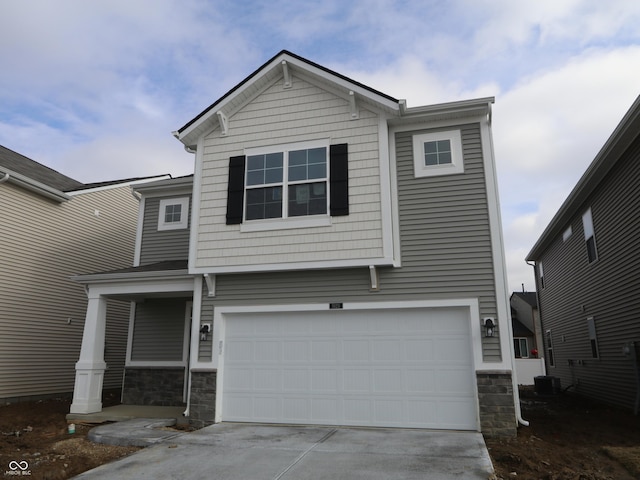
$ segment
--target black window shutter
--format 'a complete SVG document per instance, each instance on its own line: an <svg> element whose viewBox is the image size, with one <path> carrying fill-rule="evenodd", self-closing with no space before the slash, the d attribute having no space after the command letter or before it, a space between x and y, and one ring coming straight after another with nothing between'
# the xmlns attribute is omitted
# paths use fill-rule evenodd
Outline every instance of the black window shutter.
<svg viewBox="0 0 640 480"><path fill-rule="evenodd" d="M245 156L230 157L229 166L228 194L227 201L226 225L230 225L241 224L243 219L244 184L245 182Z"/></svg>
<svg viewBox="0 0 640 480"><path fill-rule="evenodd" d="M343 144L330 145L330 216L344 216L349 214L348 168L348 144Z"/></svg>

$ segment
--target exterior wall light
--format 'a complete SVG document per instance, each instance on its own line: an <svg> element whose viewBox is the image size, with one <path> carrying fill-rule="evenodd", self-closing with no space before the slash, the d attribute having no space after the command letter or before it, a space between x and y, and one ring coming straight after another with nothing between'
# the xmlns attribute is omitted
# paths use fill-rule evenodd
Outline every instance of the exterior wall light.
<svg viewBox="0 0 640 480"><path fill-rule="evenodd" d="M484 319L485 335L485 337L493 337L494 335L495 327L495 323L494 319L489 317Z"/></svg>

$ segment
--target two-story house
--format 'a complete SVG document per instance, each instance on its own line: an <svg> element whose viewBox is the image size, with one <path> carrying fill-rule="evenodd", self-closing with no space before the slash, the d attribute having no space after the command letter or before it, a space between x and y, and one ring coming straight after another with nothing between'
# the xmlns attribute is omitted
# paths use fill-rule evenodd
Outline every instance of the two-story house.
<svg viewBox="0 0 640 480"><path fill-rule="evenodd" d="M0 403L71 393L74 387L73 367L80 351L87 301L83 288L68 278L75 273L130 265L133 257L139 203L131 194L131 186L149 179L133 179L93 184L84 184L14 151L0 145L0 202L3 206L2 225L0 229L0 383ZM104 382L105 388L120 388L123 372L130 304L110 300L109 323L105 334L106 344L105 357L109 365Z"/></svg>
<svg viewBox="0 0 640 480"><path fill-rule="evenodd" d="M640 285L640 98L638 97L592 162L528 254L527 262L535 262L535 274L544 339L544 351L548 374L560 379L561 388L602 401L638 411L640 404L640 329L638 289Z"/></svg>
<svg viewBox="0 0 640 480"><path fill-rule="evenodd" d="M86 413L100 410L100 385L105 366L102 345L107 298L125 298L133 302L124 386L124 400L169 405L184 403L191 422L200 425L223 421L480 430L488 434L514 434L520 414L514 385L510 317L491 131L491 98L409 108L398 100L287 51L283 50L174 134L195 157L194 177L157 182L136 189L142 196L135 265L130 269L76 277L86 286L89 299L83 348L76 369L76 390L71 412Z"/></svg>

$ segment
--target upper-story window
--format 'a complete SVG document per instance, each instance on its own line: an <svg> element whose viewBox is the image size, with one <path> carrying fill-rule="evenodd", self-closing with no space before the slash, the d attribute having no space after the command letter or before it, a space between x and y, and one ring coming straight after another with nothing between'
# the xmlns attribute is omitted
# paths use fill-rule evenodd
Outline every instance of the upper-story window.
<svg viewBox="0 0 640 480"><path fill-rule="evenodd" d="M188 225L188 221L189 197L183 197L184 198L161 199L159 207L158 230L165 230L186 229Z"/></svg>
<svg viewBox="0 0 640 480"><path fill-rule="evenodd" d="M276 218L284 218L313 215L326 215L328 208L328 145L305 148L295 147L278 151L258 152L246 155L246 195L245 220L252 220Z"/></svg>
<svg viewBox="0 0 640 480"><path fill-rule="evenodd" d="M330 216L349 215L348 166L348 144L330 145L328 139L301 143L246 149L244 155L230 158L226 224L242 224L241 231L250 231L311 226L330 225Z"/></svg>
<svg viewBox="0 0 640 480"><path fill-rule="evenodd" d="M593 262L598 259L597 249L594 230L592 216L591 207L582 215L584 234L587 250L589 264Z"/></svg>
<svg viewBox="0 0 640 480"><path fill-rule="evenodd" d="M413 141L414 163L414 172L416 177L434 176L460 173L464 173L464 165L462 153L461 135L459 130L452 130L448 131L435 132L413 135Z"/></svg>

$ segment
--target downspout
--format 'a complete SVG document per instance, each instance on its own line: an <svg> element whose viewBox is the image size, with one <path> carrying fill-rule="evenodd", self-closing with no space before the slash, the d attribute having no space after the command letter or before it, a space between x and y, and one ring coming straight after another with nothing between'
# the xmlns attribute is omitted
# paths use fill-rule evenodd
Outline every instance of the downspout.
<svg viewBox="0 0 640 480"><path fill-rule="evenodd" d="M520 401L517 377L517 372L515 362L515 354L514 350L513 341L510 341L510 354L512 366L512 381L516 411L516 416L517 422L521 425L526 427L530 425L529 421L523 419L520 405ZM513 338L513 332L512 328L510 314L509 316L508 323L508 327L510 338Z"/></svg>
<svg viewBox="0 0 640 480"><path fill-rule="evenodd" d="M4 183L8 181L10 177L10 175L9 173L5 173L3 178L0 178L0 184Z"/></svg>

